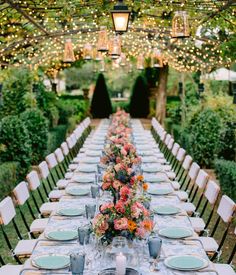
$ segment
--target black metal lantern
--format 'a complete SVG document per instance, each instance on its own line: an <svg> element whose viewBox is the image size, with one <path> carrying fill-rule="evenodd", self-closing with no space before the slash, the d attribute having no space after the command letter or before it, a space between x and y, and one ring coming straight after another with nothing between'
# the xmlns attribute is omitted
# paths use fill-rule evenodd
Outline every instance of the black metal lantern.
<svg viewBox="0 0 236 275"><path fill-rule="evenodd" d="M198 90L199 94L203 93L204 91L204 84L203 83L199 83L198 86Z"/></svg>
<svg viewBox="0 0 236 275"><path fill-rule="evenodd" d="M128 6L124 4L123 0L118 0L117 4L115 5L113 10L111 12L113 23L115 31L119 34L122 34L128 30L128 25L131 11L128 8Z"/></svg>
<svg viewBox="0 0 236 275"><path fill-rule="evenodd" d="M183 91L183 84L184 83L180 82L178 84L178 91L179 95L182 95Z"/></svg>
<svg viewBox="0 0 236 275"><path fill-rule="evenodd" d="M234 82L233 84L232 82L232 86L233 100L233 104L236 104L236 82Z"/></svg>

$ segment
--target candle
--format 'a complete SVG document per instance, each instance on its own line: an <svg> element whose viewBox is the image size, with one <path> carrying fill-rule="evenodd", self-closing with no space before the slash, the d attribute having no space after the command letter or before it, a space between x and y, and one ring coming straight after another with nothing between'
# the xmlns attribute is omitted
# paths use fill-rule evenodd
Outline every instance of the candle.
<svg viewBox="0 0 236 275"><path fill-rule="evenodd" d="M126 271L126 257L122 254L124 253L119 253L116 257L116 274L119 275L125 275Z"/></svg>

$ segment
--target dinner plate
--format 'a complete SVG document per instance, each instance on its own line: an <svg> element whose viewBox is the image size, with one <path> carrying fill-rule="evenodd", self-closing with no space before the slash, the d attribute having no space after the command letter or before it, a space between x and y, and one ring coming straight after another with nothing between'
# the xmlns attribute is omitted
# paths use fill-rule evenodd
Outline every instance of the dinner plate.
<svg viewBox="0 0 236 275"><path fill-rule="evenodd" d="M143 163L150 163L157 162L157 161L156 157L155 157L143 156L145 157L141 157L143 158L141 159Z"/></svg>
<svg viewBox="0 0 236 275"><path fill-rule="evenodd" d="M76 170L76 171L81 172L85 172L89 173L96 172L97 170L96 166L92 165L79 165L77 169Z"/></svg>
<svg viewBox="0 0 236 275"><path fill-rule="evenodd" d="M83 189L75 187L69 187L71 188L66 188L66 190L65 190L67 194L75 196L83 196L88 195L90 191L87 189Z"/></svg>
<svg viewBox="0 0 236 275"><path fill-rule="evenodd" d="M157 182L162 182L168 180L168 178L166 179L167 178L163 176L151 175L144 175L145 181L152 183L155 182L159 183Z"/></svg>
<svg viewBox="0 0 236 275"><path fill-rule="evenodd" d="M80 160L83 161L81 162L92 164L96 164L100 162L100 158L98 157L86 157Z"/></svg>
<svg viewBox="0 0 236 275"><path fill-rule="evenodd" d="M93 156L97 157L101 156L101 150L97 151L91 151L93 150L90 151L88 150L85 152L87 156L90 156L95 157Z"/></svg>
<svg viewBox="0 0 236 275"><path fill-rule="evenodd" d="M154 195L167 195L173 192L173 190L169 188L164 189L164 188L162 189L157 189L153 190L149 189L148 192L149 194Z"/></svg>
<svg viewBox="0 0 236 275"><path fill-rule="evenodd" d="M48 239L58 241L68 241L73 240L78 238L78 232L74 230L54 230L56 231L51 231L46 234L45 234Z"/></svg>
<svg viewBox="0 0 236 275"><path fill-rule="evenodd" d="M90 183L95 181L95 177L84 175L77 175L79 176L74 176L72 177L72 181L74 181L80 183Z"/></svg>
<svg viewBox="0 0 236 275"><path fill-rule="evenodd" d="M48 255L43 255L37 256L32 259L32 265L38 268L46 269L51 270L55 270L64 268L69 266L70 264L70 260L69 256L56 254L46 254Z"/></svg>
<svg viewBox="0 0 236 275"><path fill-rule="evenodd" d="M151 173L160 172L162 171L162 167L157 165L158 166L146 166L142 167L143 172Z"/></svg>
<svg viewBox="0 0 236 275"><path fill-rule="evenodd" d="M181 212L181 209L177 207L170 205L159 205L161 206L157 206L153 209L154 213L161 215L173 215L178 213Z"/></svg>
<svg viewBox="0 0 236 275"><path fill-rule="evenodd" d="M185 227L180 227L175 226L171 227L167 227L160 230L159 231L159 235L163 236L163 237L175 239L180 239L188 237L191 237L193 235L193 231L189 228Z"/></svg>
<svg viewBox="0 0 236 275"><path fill-rule="evenodd" d="M78 208L61 208L63 209L59 209L57 212L57 214L64 216L80 216L84 214L84 209Z"/></svg>
<svg viewBox="0 0 236 275"><path fill-rule="evenodd" d="M202 269L208 266L208 262L207 260L200 257L201 256L189 255L178 255L180 256L176 256L168 257L169 258L165 259L164 264L168 267L176 270L187 271L194 271Z"/></svg>

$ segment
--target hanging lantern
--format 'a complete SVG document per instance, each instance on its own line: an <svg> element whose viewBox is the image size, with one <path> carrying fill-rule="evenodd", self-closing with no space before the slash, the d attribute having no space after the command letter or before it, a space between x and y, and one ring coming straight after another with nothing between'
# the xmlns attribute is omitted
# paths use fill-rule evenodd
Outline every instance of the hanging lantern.
<svg viewBox="0 0 236 275"><path fill-rule="evenodd" d="M113 10L111 12L114 28L115 32L122 34L128 30L128 26L130 15L131 12L129 11L128 6L123 3L123 0L118 0L117 4L115 5Z"/></svg>
<svg viewBox="0 0 236 275"><path fill-rule="evenodd" d="M121 41L119 36L116 36L110 40L109 47L109 56L110 54L112 59L117 59L121 54Z"/></svg>
<svg viewBox="0 0 236 275"><path fill-rule="evenodd" d="M184 83L180 82L178 84L178 94L181 95L183 94L183 84Z"/></svg>
<svg viewBox="0 0 236 275"><path fill-rule="evenodd" d="M97 61L101 61L103 57L101 52L97 51L97 49L95 48L93 48L93 59Z"/></svg>
<svg viewBox="0 0 236 275"><path fill-rule="evenodd" d="M83 56L84 60L91 60L93 55L93 48L91 44L89 43L88 43L84 45L83 52Z"/></svg>
<svg viewBox="0 0 236 275"><path fill-rule="evenodd" d="M103 52L107 52L108 50L108 41L107 28L104 26L102 26L98 34L98 37L97 50Z"/></svg>
<svg viewBox="0 0 236 275"><path fill-rule="evenodd" d="M144 68L144 59L143 55L140 54L137 59L137 69L139 70L143 70Z"/></svg>
<svg viewBox="0 0 236 275"><path fill-rule="evenodd" d="M163 67L163 61L162 57L161 52L159 49L155 49L154 48L152 57L153 61L152 60L153 64L154 69L155 68L159 68Z"/></svg>
<svg viewBox="0 0 236 275"><path fill-rule="evenodd" d="M70 63L75 61L75 58L73 49L73 45L71 39L67 39L65 42L64 54L63 61L63 62Z"/></svg>
<svg viewBox="0 0 236 275"><path fill-rule="evenodd" d="M123 53L121 53L120 58L120 66L125 66L126 64L126 55Z"/></svg>
<svg viewBox="0 0 236 275"><path fill-rule="evenodd" d="M176 11L173 18L172 23L172 38L186 38L190 36L189 24L188 19L188 15L186 11Z"/></svg>
<svg viewBox="0 0 236 275"><path fill-rule="evenodd" d="M232 87L233 99L233 104L236 104L236 83L232 83Z"/></svg>

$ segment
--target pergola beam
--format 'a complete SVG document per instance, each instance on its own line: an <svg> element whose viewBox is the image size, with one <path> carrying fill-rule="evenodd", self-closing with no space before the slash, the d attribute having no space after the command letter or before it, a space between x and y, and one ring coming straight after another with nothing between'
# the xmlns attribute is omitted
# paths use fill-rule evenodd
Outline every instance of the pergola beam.
<svg viewBox="0 0 236 275"><path fill-rule="evenodd" d="M43 26L36 21L27 13L19 7L20 6L16 4L11 0L3 0L7 3L14 9L18 11L21 14L36 27L44 33L48 35L50 34Z"/></svg>

